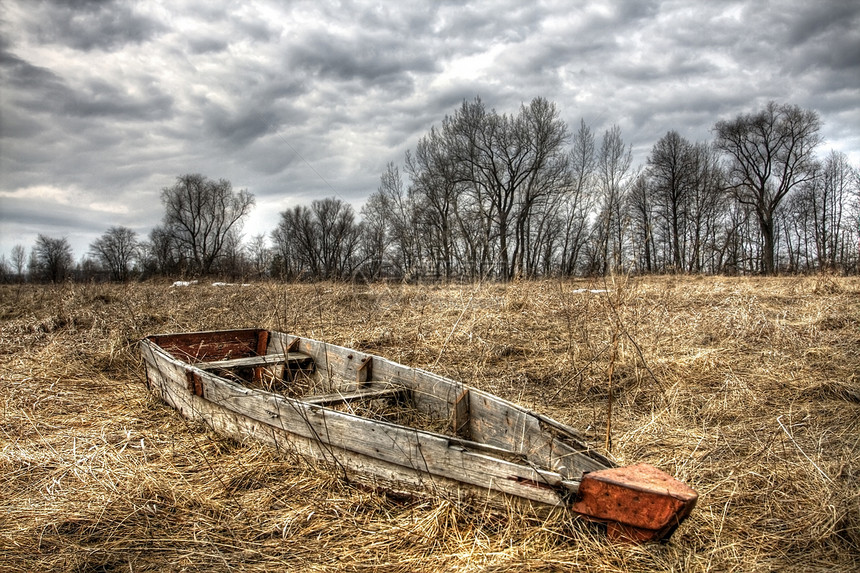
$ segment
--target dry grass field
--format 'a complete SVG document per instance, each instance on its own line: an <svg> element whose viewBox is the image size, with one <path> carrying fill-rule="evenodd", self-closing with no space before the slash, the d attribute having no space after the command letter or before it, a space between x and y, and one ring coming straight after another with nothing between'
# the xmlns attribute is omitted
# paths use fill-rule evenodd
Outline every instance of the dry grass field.
<svg viewBox="0 0 860 573"><path fill-rule="evenodd" d="M745 278L681 277L472 285L257 284L245 287L130 285L0 285L0 571L691 571L852 571L860 569L860 279L833 277ZM612 369L611 455L620 463L650 462L699 490L699 506L667 544L629 545L608 542L596 526L558 516L538 517L518 510L500 511L443 498L404 499L356 487L329 468L215 435L203 425L188 423L148 394L136 342L146 334L259 325L352 347L455 378L534 408L582 430L594 444L606 446L609 373Z"/></svg>

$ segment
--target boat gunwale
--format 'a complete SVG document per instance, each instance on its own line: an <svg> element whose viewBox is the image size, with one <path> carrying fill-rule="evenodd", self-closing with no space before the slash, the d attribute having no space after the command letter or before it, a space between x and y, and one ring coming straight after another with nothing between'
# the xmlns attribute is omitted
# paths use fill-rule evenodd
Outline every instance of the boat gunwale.
<svg viewBox="0 0 860 573"><path fill-rule="evenodd" d="M257 388L247 387L199 366L207 362L193 364L176 357L148 337L144 338L155 347L154 351L178 367L186 370L190 369L198 375L215 381L238 393L247 396L254 396L286 402L296 410L305 409L315 412L324 411L325 416L341 417L347 420L357 420L400 431L407 431L417 437L423 436L430 440L447 443L446 447L460 448L471 456L485 457L493 462L515 466L524 473L533 472L542 479L539 483L553 488L561 487L571 494L576 492L581 479L566 478L558 472L527 462L527 456L522 453L480 442L383 420L377 420L348 411L337 410L327 406L310 403L301 398L289 397L279 393ZM423 370L406 366L374 355L369 355L381 360L385 360L395 365L428 374L453 384L457 382ZM279 430L290 432L290 430L266 420L257 420ZM375 381L369 382L381 387L398 385ZM342 448L328 440L323 440L318 436L319 441L330 446ZM505 459L511 457L524 458L527 463ZM232 411L229 407L213 402L218 407ZM328 346L337 346L321 341L315 341ZM462 385L472 390L480 391L470 386ZM354 351L346 347L337 347L349 351ZM503 400L491 394L487 395L493 398ZM230 330L214 332L233 332ZM525 409L519 411L529 414ZM259 329L241 329L251 331Z"/></svg>
<svg viewBox="0 0 860 573"><path fill-rule="evenodd" d="M578 430L553 418L479 388L421 368L406 365L375 354L319 340L265 328L242 328L147 335L145 339L151 342L169 356L190 367L212 374L213 373L197 365L209 363L205 361L191 363L174 356L153 339L186 336L202 337L208 335L217 335L231 333L259 333L263 331L287 337L292 342L296 339L322 345L326 354L331 350L339 354L359 353L376 361L381 361L392 367L405 369L449 385L467 390L472 394L485 398L526 417L531 417L541 424L548 426L555 432L561 432L565 439L575 440L574 447L579 453L608 468L618 466L613 460L590 446ZM492 448L496 447L480 442L387 422L379 421L393 425L442 436L448 438ZM514 455L526 456L516 451L499 448ZM383 385L381 381L370 381L367 383ZM302 398L288 398L302 402ZM338 410L329 409L334 412L345 413ZM277 393L269 392L277 396L284 396ZM271 353L276 356L281 353ZM356 417L367 419L361 416Z"/></svg>

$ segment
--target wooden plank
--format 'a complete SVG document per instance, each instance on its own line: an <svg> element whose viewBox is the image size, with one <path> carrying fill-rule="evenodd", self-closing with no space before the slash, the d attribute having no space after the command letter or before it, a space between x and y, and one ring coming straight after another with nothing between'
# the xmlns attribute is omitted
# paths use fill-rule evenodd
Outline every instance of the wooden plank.
<svg viewBox="0 0 860 573"><path fill-rule="evenodd" d="M451 419L454 402L465 386L443 377L423 370L405 366L380 357L375 358L374 377L377 382L402 385L412 390L413 405L420 411L434 418L445 419Z"/></svg>
<svg viewBox="0 0 860 573"><path fill-rule="evenodd" d="M321 406L328 406L340 403L345 403L362 400L367 400L387 398L396 398L405 394L406 389L402 387L386 387L357 390L352 392L336 393L324 395L306 396L301 399L306 403Z"/></svg>
<svg viewBox="0 0 860 573"><path fill-rule="evenodd" d="M199 361L218 360L253 355L256 350L261 329L242 329L236 330L158 335L147 338L177 358L191 362Z"/></svg>
<svg viewBox="0 0 860 573"><path fill-rule="evenodd" d="M356 373L356 381L358 386L360 387L372 380L372 374L373 356L367 356L361 360Z"/></svg>
<svg viewBox="0 0 860 573"><path fill-rule="evenodd" d="M322 383L327 371L327 363L324 355L317 352L316 345L312 345L305 339L273 330L270 334L270 351L288 353L298 352L311 356L313 360L312 368L285 369L283 376L284 381L294 381L300 376L309 378L314 381L314 387L329 386Z"/></svg>
<svg viewBox="0 0 860 573"><path fill-rule="evenodd" d="M148 340L144 339L141 343L141 352L145 361L147 385L163 400L178 411L185 417L194 420L198 419L194 409L194 404L202 403L206 401L190 392L188 388L183 388L181 382L183 378L187 376L188 364L164 354L164 350Z"/></svg>
<svg viewBox="0 0 860 573"><path fill-rule="evenodd" d="M259 356L263 356L267 354L269 333L267 330L259 330L257 338L256 354ZM253 374L253 382L262 382L264 374L264 367L255 367Z"/></svg>
<svg viewBox="0 0 860 573"><path fill-rule="evenodd" d="M562 470L567 477L579 477L583 472L602 470L615 464L588 446L574 430L498 397L426 371L407 367L380 357L374 357L373 375L376 382L401 385L410 388L412 401L417 409L433 417L452 420L456 417L462 421L466 404L457 401L465 388L469 389L469 438L476 442L484 443L525 456L539 466ZM334 363L339 355L352 355L351 349L325 344L326 359ZM320 349L312 345L313 340L303 340L305 351L312 355Z"/></svg>
<svg viewBox="0 0 860 573"><path fill-rule="evenodd" d="M260 330L257 335L257 339L256 352L257 355L263 355L267 354L269 333L267 330Z"/></svg>
<svg viewBox="0 0 860 573"><path fill-rule="evenodd" d="M568 488L574 487L574 482L564 479L558 473L510 462L476 451L469 450L466 442L461 440L452 448L450 439L445 436L367 419L290 399L266 392L241 387L207 373L203 375L204 393L208 400L245 416L306 438L315 439L336 449L362 454L401 466L408 472L422 472L430 476L436 475L500 491L549 505L564 506Z"/></svg>
<svg viewBox="0 0 860 573"><path fill-rule="evenodd" d="M568 478L578 478L583 472L603 470L614 465L611 461L589 447L574 429L493 395L426 371L409 368L376 356L374 363L375 377L378 382L399 384L409 387L412 391L413 402L418 409L435 417L461 420L465 404L457 403L465 388L469 390L469 438L475 442L484 443L525 456L538 466L559 470Z"/></svg>
<svg viewBox="0 0 860 573"><path fill-rule="evenodd" d="M577 477L585 472L602 470L612 466L612 462L592 449L586 444L578 440L575 432L559 424L549 427L542 424L541 418L527 410L513 405L497 397L481 391L473 390L470 404L472 420L472 439L484 443L521 452L536 464L554 469L569 477Z"/></svg>
<svg viewBox="0 0 860 573"><path fill-rule="evenodd" d="M226 360L222 360L195 364L195 366L205 370L225 369L236 368L259 367L269 366L283 364L286 362L292 363L290 367L298 367L303 364L307 365L312 362L313 358L303 353L292 352L285 356L282 354L273 354L258 356L252 356Z"/></svg>
<svg viewBox="0 0 860 573"><path fill-rule="evenodd" d="M186 370L187 390L196 396L203 397L203 390L202 379L200 375L197 371L190 369Z"/></svg>
<svg viewBox="0 0 860 573"><path fill-rule="evenodd" d="M471 438L470 425L470 412L469 389L463 389L453 404L451 421L452 423L452 431L455 436L467 439Z"/></svg>
<svg viewBox="0 0 860 573"><path fill-rule="evenodd" d="M158 381L163 377L153 368L148 368L148 372L152 372L153 388L165 401L186 417L204 422L217 432L231 437L243 443L249 440L257 441L282 452L301 455L320 460L350 479L373 488L381 488L406 494L423 493L453 495L458 499L469 500L506 509L513 503L522 509L540 512L547 511L550 506L543 504L533 505L531 500L440 476L429 476L425 473L404 471L402 466L349 451L332 449L314 439L305 438L235 412L228 411L213 403L185 394L184 399L193 399L194 403L179 399L171 390L172 384Z"/></svg>
<svg viewBox="0 0 860 573"><path fill-rule="evenodd" d="M365 364L366 360L372 356L351 349L310 339L301 339L298 345L299 350L313 357L315 361L318 381L332 392L342 392L355 390L373 379L372 367L367 369L370 363ZM287 345L296 339L287 334Z"/></svg>
<svg viewBox="0 0 860 573"><path fill-rule="evenodd" d="M231 359L214 361L195 364L199 368L206 370L227 369L236 368L261 367L282 364L286 361L283 355L264 355L262 356L253 356Z"/></svg>
<svg viewBox="0 0 860 573"><path fill-rule="evenodd" d="M529 452L514 451L492 442L485 445L362 418L314 405L305 404L269 393L240 387L205 372L203 376L204 394L211 403L225 406L238 414L312 441L317 440L327 448L359 454L404 468L405 472L425 473L428 479L444 478L505 492L550 505L563 505L566 494L577 483L556 472L530 464L514 463L506 459L520 460ZM442 377L377 358L374 362L374 376L402 380L406 386L425 394L426 403L442 409L451 408L456 398L455 389L464 387ZM312 355L315 346L326 353L314 358L336 362L342 353L335 347L314 341L301 340L300 349ZM525 410L514 407L508 414L529 417ZM474 398L472 398L472 417L474 422ZM504 453L493 452L494 446ZM603 466L591 460L591 465Z"/></svg>

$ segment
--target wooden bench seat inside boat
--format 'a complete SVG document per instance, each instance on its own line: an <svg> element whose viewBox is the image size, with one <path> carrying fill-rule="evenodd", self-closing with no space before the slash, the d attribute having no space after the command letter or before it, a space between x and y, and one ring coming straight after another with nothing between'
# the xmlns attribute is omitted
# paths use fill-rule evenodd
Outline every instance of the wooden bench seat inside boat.
<svg viewBox="0 0 860 573"><path fill-rule="evenodd" d="M256 369L269 367L286 366L285 370L293 375L298 372L312 373L315 365L313 358L309 355L299 352L287 352L283 354L271 354L213 361L202 362L195 365L201 369L210 371L252 368ZM406 393L406 388L398 385L372 388L367 387L349 391L307 396L301 399L310 404L320 406L331 406L365 400L392 399L398 400L404 398ZM284 378L291 379L292 375Z"/></svg>
<svg viewBox="0 0 860 573"><path fill-rule="evenodd" d="M329 406L341 403L346 403L364 400L389 399L399 399L406 395L406 388L401 386L388 386L380 388L364 388L353 391L330 393L332 394L306 396L301 400L307 403L319 406Z"/></svg>
<svg viewBox="0 0 860 573"><path fill-rule="evenodd" d="M281 365L286 364L291 370L298 369L307 370L313 367L313 358L306 354L298 352L289 352L285 354L272 354L231 359L207 362L196 364L200 369L209 370L238 368L261 367Z"/></svg>

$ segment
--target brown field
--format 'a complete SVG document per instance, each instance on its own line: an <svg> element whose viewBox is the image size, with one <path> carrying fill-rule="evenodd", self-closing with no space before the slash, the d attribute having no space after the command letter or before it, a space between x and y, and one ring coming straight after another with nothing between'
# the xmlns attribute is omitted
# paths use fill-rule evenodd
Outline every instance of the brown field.
<svg viewBox="0 0 860 573"><path fill-rule="evenodd" d="M0 571L602 571L850 571L860 567L860 278L827 277L795 278L657 278L446 286L260 284L247 287L128 285L0 286ZM701 494L696 510L668 544L628 545L609 542L596 526L557 516L542 519L515 509L500 511L443 498L404 499L362 489L342 479L335 470L220 437L201 425L188 423L148 394L136 342L146 334L259 325L349 346L456 378L529 406L583 430L594 444L606 444L609 371L614 370L610 452L619 463L650 462L691 485ZM576 292L582 288L609 289L610 293Z"/></svg>

